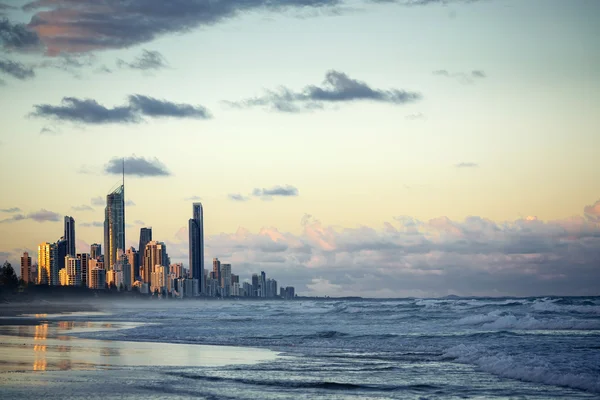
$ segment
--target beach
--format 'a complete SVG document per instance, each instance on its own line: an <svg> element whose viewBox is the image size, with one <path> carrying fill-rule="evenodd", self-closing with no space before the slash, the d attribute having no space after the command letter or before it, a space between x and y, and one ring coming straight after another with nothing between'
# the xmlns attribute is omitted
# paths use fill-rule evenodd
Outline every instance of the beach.
<svg viewBox="0 0 600 400"><path fill-rule="evenodd" d="M68 397L89 398L100 394L104 397L121 396L153 398L157 393L151 382L165 381L166 373L232 365L245 365L277 359L277 353L265 349L174 343L85 339L76 336L91 332L128 330L145 325L140 323L100 321L110 315L89 304L70 305L39 302L35 304L3 304L0 309L0 398L35 398L41 396L48 398ZM159 392L164 391L167 385L161 385ZM93 321L87 320L85 316L94 317Z"/></svg>

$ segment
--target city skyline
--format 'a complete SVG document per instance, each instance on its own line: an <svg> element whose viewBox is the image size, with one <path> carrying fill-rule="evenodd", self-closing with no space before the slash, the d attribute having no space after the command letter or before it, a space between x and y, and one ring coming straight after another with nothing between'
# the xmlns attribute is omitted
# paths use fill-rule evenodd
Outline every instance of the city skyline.
<svg viewBox="0 0 600 400"><path fill-rule="evenodd" d="M203 202L204 263L218 256L245 276L260 270L271 271L305 295L359 295L367 297L470 295L595 295L600 273L600 160L595 156L600 100L599 2L583 0L396 1L374 2L349 0L308 3L294 0L279 8L259 1L248 5L235 1L204 14L193 0L171 13L163 2L132 0L130 8L112 2L100 11L93 0L37 2L14 0L9 7L0 7L0 109L5 129L0 132L0 177L3 193L0 203L0 258L17 266L24 250L37 259L37 245L68 235L61 225L66 215L75 219L76 250L101 242L113 260L118 248L140 247L140 228L152 226L154 237L165 242L173 262L190 263L190 203ZM106 246L103 234L104 210L122 207L127 216L116 224L115 246ZM111 205L106 198L126 168L127 191ZM115 30L104 25L108 19L118 24Z"/></svg>

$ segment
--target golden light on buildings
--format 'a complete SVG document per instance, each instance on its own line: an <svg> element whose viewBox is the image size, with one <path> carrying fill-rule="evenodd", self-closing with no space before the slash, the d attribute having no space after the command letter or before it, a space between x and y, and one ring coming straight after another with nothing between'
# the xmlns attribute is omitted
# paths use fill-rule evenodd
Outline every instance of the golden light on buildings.
<svg viewBox="0 0 600 400"><path fill-rule="evenodd" d="M45 345L35 345L34 348L34 352L46 352L47 350L47 346Z"/></svg>

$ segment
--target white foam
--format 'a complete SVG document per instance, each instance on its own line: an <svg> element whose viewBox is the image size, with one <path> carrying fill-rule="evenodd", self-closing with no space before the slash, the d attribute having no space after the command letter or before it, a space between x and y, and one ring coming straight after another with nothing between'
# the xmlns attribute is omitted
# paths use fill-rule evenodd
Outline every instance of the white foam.
<svg viewBox="0 0 600 400"><path fill-rule="evenodd" d="M460 363L477 365L483 371L507 378L550 385L566 387L600 393L600 377L582 373L578 374L561 372L551 364L536 357L529 358L526 362L517 360L511 356L497 352L489 352L482 346L478 345L468 346L461 344L446 350L442 358L448 358Z"/></svg>
<svg viewBox="0 0 600 400"><path fill-rule="evenodd" d="M600 330L600 321L596 320L559 319L537 319L529 315L518 317L514 315L504 315L492 322L484 323L481 327L482 329L499 330L509 330L513 329L520 330Z"/></svg>

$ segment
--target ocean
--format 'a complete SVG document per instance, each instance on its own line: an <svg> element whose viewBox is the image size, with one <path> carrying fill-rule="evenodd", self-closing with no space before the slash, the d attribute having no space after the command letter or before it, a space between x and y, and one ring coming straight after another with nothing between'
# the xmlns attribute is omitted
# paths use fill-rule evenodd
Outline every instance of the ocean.
<svg viewBox="0 0 600 400"><path fill-rule="evenodd" d="M230 365L199 367L178 367L168 363L142 367L130 366L110 375L110 384L104 384L103 371L74 373L59 370L56 375L65 380L61 390L75 398L86 392L75 388L80 386L94 392L101 390L101 398L124 397L138 398L141 392L146 398L253 399L580 399L600 398L600 297L557 297L553 298L475 298L382 300L204 301L150 300L134 304L112 303L107 314L70 316L61 320L110 322L115 325L136 323L133 328L110 330L74 330L70 335L82 338L108 340L237 346L270 349L280 354L275 359L250 365Z"/></svg>

